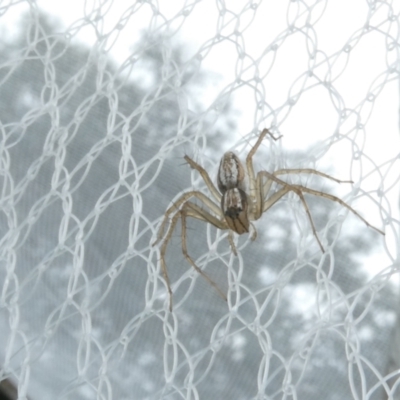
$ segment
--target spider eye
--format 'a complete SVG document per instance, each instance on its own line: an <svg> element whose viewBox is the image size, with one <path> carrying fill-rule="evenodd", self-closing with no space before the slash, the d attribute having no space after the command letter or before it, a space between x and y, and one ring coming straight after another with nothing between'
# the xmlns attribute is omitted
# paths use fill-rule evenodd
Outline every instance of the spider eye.
<svg viewBox="0 0 400 400"><path fill-rule="evenodd" d="M249 231L248 209L248 205L246 193L242 190L238 188L232 188L234 189L229 189L223 194L221 202L221 207L225 217L225 219L229 228L239 234L242 234Z"/></svg>
<svg viewBox="0 0 400 400"><path fill-rule="evenodd" d="M243 189L245 176L244 169L239 159L233 152L228 152L224 154L221 160L218 172L217 180L218 188L223 195L228 189L238 188Z"/></svg>

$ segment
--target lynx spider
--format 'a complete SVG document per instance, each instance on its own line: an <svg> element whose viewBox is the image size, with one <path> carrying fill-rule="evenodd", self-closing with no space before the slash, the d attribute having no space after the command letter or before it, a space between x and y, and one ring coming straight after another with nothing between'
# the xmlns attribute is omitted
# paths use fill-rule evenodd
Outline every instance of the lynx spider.
<svg viewBox="0 0 400 400"><path fill-rule="evenodd" d="M354 183L350 181L342 181L314 169L281 169L274 172L260 171L255 175L252 159L264 138L268 133L274 141L280 139L273 136L268 129L264 129L246 157L246 166L248 178L248 193L246 193L244 185L246 171L238 157L232 152L225 153L220 162L217 178L218 191L206 170L188 156L183 157L191 167L198 171L214 199L211 198L199 191L194 190L183 193L166 211L153 246L163 239L160 251L161 268L167 285L169 296L169 308L172 312L172 291L165 260L166 250L178 220L181 219L181 227L182 251L185 258L193 267L209 284L215 288L222 298L226 301L226 296L214 282L198 267L187 251L186 226L186 217L191 217L210 224L221 230L228 230L228 238L233 254L238 255L233 239L233 231L240 235L248 232L251 224L253 229L251 240L256 238L256 230L251 222L257 220L288 192L293 192L298 195L306 213L316 240L323 253L324 249L316 231L314 223L303 193L319 196L337 202L354 214L368 226L383 234L381 230L371 225L356 211L341 199L333 195L295 184L290 184L282 180L277 176L292 174L314 174L334 181L338 183ZM267 197L274 181L282 187L273 194ZM191 201L194 197L202 204L200 206ZM164 234L168 222L169 226L165 235Z"/></svg>

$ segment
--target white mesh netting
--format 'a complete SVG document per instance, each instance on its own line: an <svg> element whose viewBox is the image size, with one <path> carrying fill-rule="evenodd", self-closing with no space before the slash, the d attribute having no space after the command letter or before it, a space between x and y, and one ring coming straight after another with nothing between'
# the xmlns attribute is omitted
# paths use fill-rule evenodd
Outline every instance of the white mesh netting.
<svg viewBox="0 0 400 400"><path fill-rule="evenodd" d="M0 390L15 399L400 399L398 322L397 318L399 156L398 112L399 40L399 1L279 1L147 1L127 2L91 0L74 2L6 1L1 3L0 96L1 147L0 270ZM277 143L266 139L255 157L255 169L271 171L281 168L314 168L355 184L336 184L320 177L291 175L282 179L339 196L375 226L385 231L383 237L337 203L318 197L306 196L325 254L320 251L300 199L293 195L287 195L255 223L259 235L253 243L247 234L235 239L239 256L233 256L225 233L204 222L187 219L188 253L228 296L227 303L195 272L182 255L179 223L167 248L166 261L174 294L174 310L170 314L166 285L161 272L159 246L151 247L166 209L186 191L197 189L210 196L199 174L184 163L183 156L188 153L214 177L222 153L233 148L243 159L264 127L284 136Z"/></svg>

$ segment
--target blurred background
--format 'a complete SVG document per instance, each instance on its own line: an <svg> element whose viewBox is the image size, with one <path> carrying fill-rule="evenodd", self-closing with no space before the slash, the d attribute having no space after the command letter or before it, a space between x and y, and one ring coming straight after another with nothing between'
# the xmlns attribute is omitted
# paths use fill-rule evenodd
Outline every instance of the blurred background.
<svg viewBox="0 0 400 400"><path fill-rule="evenodd" d="M7 1L0 6L0 133L0 238L0 381L8 399L264 399L319 398L399 399L398 277L399 169L399 10L393 2L342 1L201 1L148 2L89 1L53 2ZM160 267L159 245L152 246L166 209L184 193L196 189L212 198L198 172L191 170L182 157L187 154L206 169L214 180L221 156L230 149L244 159L264 127L283 137L277 141L266 139L255 156L255 169L272 172L282 168L313 168L354 184L338 184L318 176L293 174L282 179L340 197L386 235L379 234L338 203L316 196L305 196L325 252L321 252L300 199L289 193L254 223L258 237L252 242L247 234L235 238L239 256L232 255L226 232L194 218L187 218L188 253L228 297L227 303L188 263L183 255L180 223L174 230L165 257L173 292L174 309L170 314L166 285Z"/></svg>

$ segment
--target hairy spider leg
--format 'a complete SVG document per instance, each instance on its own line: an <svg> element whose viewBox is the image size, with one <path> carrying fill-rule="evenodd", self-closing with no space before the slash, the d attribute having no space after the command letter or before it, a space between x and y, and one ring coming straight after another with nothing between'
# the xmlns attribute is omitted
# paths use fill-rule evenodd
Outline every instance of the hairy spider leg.
<svg viewBox="0 0 400 400"><path fill-rule="evenodd" d="M332 201L336 201L337 202L350 211L366 224L369 227L373 229L379 233L385 236L385 233L372 225L355 210L344 201L336 196L323 192L308 188L301 185L292 184L292 185L285 182L275 176L275 173L272 174L265 171L261 171L260 173L264 174L264 175L278 183L282 185L288 185L292 187L300 190L303 192L311 194L317 196L323 197ZM340 183L353 183L350 181L341 181L328 175L324 174L326 178L331 179Z"/></svg>
<svg viewBox="0 0 400 400"><path fill-rule="evenodd" d="M227 298L218 287L194 262L188 254L187 250L186 233L186 217L189 216L199 220L207 222L222 230L227 230L228 228L221 210L219 206L202 193L198 191L192 191L182 194L180 198L171 205L166 211L155 242L154 241L153 246L159 242L164 236L164 239L160 250L161 268L167 285L170 301L170 310L172 310L172 291L165 261L165 256L167 247L177 223L180 217L182 224L182 251L186 259L204 279L211 284L224 299ZM212 215L210 212L189 201L192 198L196 198L211 210L216 216ZM232 240L229 240L233 252L236 254L236 248ZM170 223L165 235L164 234L165 228L169 221Z"/></svg>
<svg viewBox="0 0 400 400"><path fill-rule="evenodd" d="M274 179L270 177L272 176L294 174L313 174L328 179L332 180L338 183L354 183L351 181L340 180L329 175L316 170L307 168L308 169L281 169L269 174L265 171L261 174L257 173L257 189L255 193L259 196L255 204L266 202L268 194L271 188L273 182L283 185L288 185L293 186L279 179L280 178ZM309 208L303 195L294 189L288 189L289 192L291 190L297 193L304 207L309 219L313 233L317 240L322 252L324 252L324 249L316 232L316 229ZM260 218L263 213L275 203L274 201L267 209L263 207L256 209L255 219ZM278 197L279 200L286 193L278 192L283 194ZM263 183L263 177L267 177L265 183Z"/></svg>
<svg viewBox="0 0 400 400"><path fill-rule="evenodd" d="M197 191L191 191L183 194L167 209L164 215L164 218L158 231L156 239L152 246L156 245L164 236L165 228L169 221L169 215L177 211L183 204L193 197L197 198L205 204L211 210L217 215L221 215L220 207L211 200L205 195L201 192Z"/></svg>
<svg viewBox="0 0 400 400"><path fill-rule="evenodd" d="M252 159L254 155L259 147L261 143L264 138L269 132L267 129L264 129L259 136L257 141L256 142L250 150L246 158L246 166L248 174L249 180L249 192L252 197L255 192L256 186L256 177L254 171L253 163Z"/></svg>
<svg viewBox="0 0 400 400"><path fill-rule="evenodd" d="M209 190L214 197L217 202L220 203L221 201L221 195L214 184L213 183L209 176L209 175L206 170L189 157L189 156L185 155L184 158L192 168L198 171L206 184Z"/></svg>
<svg viewBox="0 0 400 400"><path fill-rule="evenodd" d="M304 207L311 225L313 233L316 238L319 245L323 253L325 252L317 234L315 226L311 216L311 214L303 194L303 192L328 199L337 202L357 216L360 219L369 227L384 235L382 231L368 223L359 213L341 199L335 196L330 194L305 187L301 185L292 185L285 182L275 176L275 173L272 174L266 171L260 171L257 176L265 176L267 179L266 186L268 183L268 189L272 185L267 182L269 181L274 181L279 184L287 188L287 190L284 194L282 191L283 190L276 192L281 194L278 199L288 192L291 191L295 192L299 197ZM325 177L336 181L343 182L347 181L340 181L327 175ZM276 201L267 208L264 207L264 212L273 205ZM283 174L285 170L280 170L281 174ZM308 173L314 173L312 172L305 172ZM260 179L261 183L262 181L261 177Z"/></svg>
<svg viewBox="0 0 400 400"><path fill-rule="evenodd" d="M226 221L221 211L219 213L221 220L211 214L197 205L191 202L188 202L188 206L194 210L198 214L193 216L193 217L213 225L217 228L221 230L228 230L228 239L231 249L235 256L237 256L237 252L236 247L233 240L233 234L226 222ZM203 215L203 219L199 217Z"/></svg>
<svg viewBox="0 0 400 400"><path fill-rule="evenodd" d="M260 134L256 142L250 150L246 158L246 166L249 178L249 196L252 200L250 206L252 218L257 221L261 217L264 200L265 199L264 192L266 192L262 190L262 185L259 181L259 178L255 175L253 163L252 159L254 155L258 149L266 135L269 134L275 141L280 139L281 136L275 138L269 130L265 128ZM269 185L268 192L270 187L272 185Z"/></svg>
<svg viewBox="0 0 400 400"><path fill-rule="evenodd" d="M342 205L342 206L346 208L354 214L361 220L369 227L373 229L379 233L383 235L385 235L385 233L376 227L372 225L364 218L354 209L341 199L333 195L323 192L312 189L298 185L293 185L303 192L311 194L316 196L320 196L330 200L335 201Z"/></svg>
<svg viewBox="0 0 400 400"><path fill-rule="evenodd" d="M222 298L226 300L226 296L219 288L196 264L187 252L186 227L186 217L188 216L203 221L208 222L222 230L229 229L225 222L220 220L204 209L189 201L183 204L181 209L177 210L171 220L171 223L168 229L161 247L160 252L161 264L162 272L166 281L169 295L170 311L172 311L172 291L165 260L165 256L167 247L179 218L181 218L182 229L181 233L182 245L182 252L185 258L193 267L209 284L215 288Z"/></svg>
<svg viewBox="0 0 400 400"><path fill-rule="evenodd" d="M297 174L312 174L320 176L329 179L338 183L348 183L352 184L354 182L352 181L340 180L329 175L313 169L283 169L275 171L271 174L274 176L280 175ZM262 176L261 178L261 182L257 182L257 186L262 188L262 199L267 199L267 196L271 188L273 182L281 184L289 184L281 180L277 181L268 177L264 183L262 183ZM261 192L260 188L259 191Z"/></svg>
<svg viewBox="0 0 400 400"><path fill-rule="evenodd" d="M224 221L221 221L215 218L210 214L193 203L187 203L181 211L181 218L182 230L181 234L182 238L182 251L186 259L193 267L210 285L214 287L221 297L227 302L226 294L222 292L218 285L201 270L190 256L187 250L186 227L186 216L197 218L200 212L202 217L208 222L214 225L218 228L222 230L226 230L229 228ZM212 219L208 220L210 216ZM218 225L216 224L218 221Z"/></svg>
<svg viewBox="0 0 400 400"><path fill-rule="evenodd" d="M355 182L348 180L340 180L329 175L313 169L305 168L307 169L284 169L278 170L273 173L274 176L286 174L312 174L320 176L329 179L338 183L347 183L352 184Z"/></svg>

